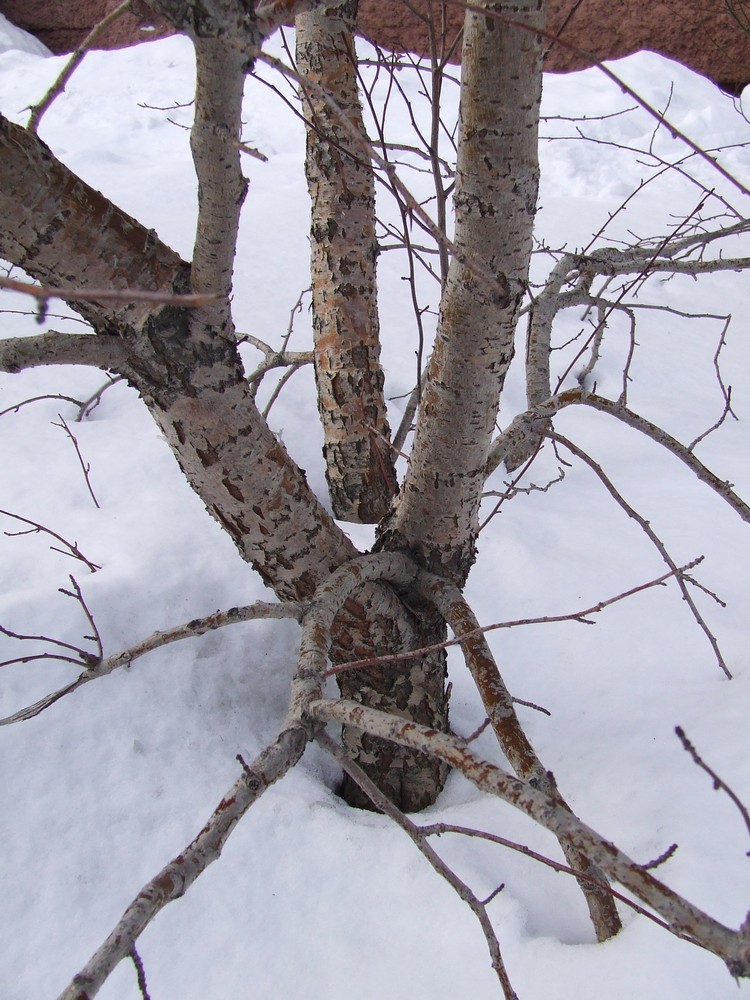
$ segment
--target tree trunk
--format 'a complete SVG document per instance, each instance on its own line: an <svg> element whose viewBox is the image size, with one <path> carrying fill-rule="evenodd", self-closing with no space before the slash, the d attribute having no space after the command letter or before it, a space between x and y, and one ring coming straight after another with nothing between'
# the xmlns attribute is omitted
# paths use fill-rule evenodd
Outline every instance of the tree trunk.
<svg viewBox="0 0 750 1000"><path fill-rule="evenodd" d="M296 21L296 58L298 71L310 86L302 85L301 96L307 127L306 173L312 205L311 233L311 271L315 369L319 411L323 429L327 480L335 517L350 521L376 524L385 514L397 489L383 390L376 285L375 189L371 163L364 150L341 125L342 116L364 137L365 131L357 84L357 70L353 34L357 5L356 0L340 0L299 16Z"/></svg>
<svg viewBox="0 0 750 1000"><path fill-rule="evenodd" d="M538 127L542 72L541 38L532 32L473 11L467 11L463 41L460 117L455 195L455 251L441 303L438 329L422 397L409 468L397 502L381 534L381 547L409 551L434 572L463 584L474 560L480 498L503 382L514 351L514 338L519 306L527 284L538 183ZM544 0L487 3L481 5L531 26L543 26Z"/></svg>
<svg viewBox="0 0 750 1000"><path fill-rule="evenodd" d="M102 365L124 373L138 391L162 431L190 485L229 534L241 554L282 599L309 597L331 572L358 554L330 517L254 405L235 344L220 313L220 327L211 327L184 308L133 303L72 303L98 331L82 363ZM0 217L6 222L0 233L0 254L41 281L53 286L62 282L79 289L124 288L181 293L190 289L190 267L154 235L67 169L35 135L0 118ZM442 627L418 608L411 609L387 586L370 586L348 604L336 625L332 660L339 662L423 646L443 636ZM341 679L346 696L444 730L448 722L444 661L441 656L394 669L351 672ZM351 732L346 741L353 756L402 808L412 811L433 802L442 787L447 769L441 762ZM13 371L55 358L70 343L71 335L0 342L0 370ZM364 805L361 794L351 785L351 800Z"/></svg>

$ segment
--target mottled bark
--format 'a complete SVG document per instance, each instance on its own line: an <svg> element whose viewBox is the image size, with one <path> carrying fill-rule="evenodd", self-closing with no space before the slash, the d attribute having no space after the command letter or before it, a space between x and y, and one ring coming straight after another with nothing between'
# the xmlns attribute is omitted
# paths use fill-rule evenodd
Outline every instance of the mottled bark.
<svg viewBox="0 0 750 1000"><path fill-rule="evenodd" d="M480 497L501 389L512 355L518 308L526 288L538 183L537 151L542 51L539 37L532 32L472 11L467 11L463 46L459 147L454 201L456 214L455 251L442 300L437 336L422 397L409 469L395 507L381 534L381 546L408 550L434 571L463 583L474 560ZM481 5L532 26L543 24L544 0L520 0Z"/></svg>
<svg viewBox="0 0 750 1000"><path fill-rule="evenodd" d="M123 371L137 388L166 437L191 486L230 535L240 551L282 598L310 594L332 569L351 557L356 551L315 498L304 477L258 413L246 382L238 352L229 332L199 324L191 311L170 306L158 308L139 303L75 304L101 337L113 336L128 352ZM0 254L41 281L83 288L129 288L183 292L190 287L190 267L148 230L70 172L39 139L23 129L0 118L0 217L5 221L0 236Z"/></svg>
<svg viewBox="0 0 750 1000"><path fill-rule="evenodd" d="M219 315L213 327L205 310L202 323L191 310L137 303L88 303L77 306L99 333L89 340L110 339L128 361L112 368L123 372L140 392L193 489L227 531L240 552L282 599L307 597L334 570L358 554L309 489L304 476L262 419L252 400L226 314ZM130 288L182 292L190 289L190 267L151 233L70 172L36 136L0 118L0 254L44 282L82 288ZM443 636L440 624L408 607L388 587L372 585L348 601L334 628L334 662L424 646ZM347 677L343 688L347 696L442 729L448 724L444 661L439 657L411 662L406 669L361 671ZM443 763L353 732L346 738L351 754L402 808L411 811L433 802L443 785L446 769ZM9 358L5 371L21 368L16 351ZM364 804L361 794L353 790L351 800Z"/></svg>
<svg viewBox="0 0 750 1000"><path fill-rule="evenodd" d="M361 146L341 124L340 115L364 137L365 132L358 90L353 34L357 0L339 0L297 17L296 56L298 72L314 86L302 90L302 104L307 124L306 176L312 204L311 227L311 265L315 366L319 411L323 429L327 480L335 517L350 521L375 523L385 514L397 489L383 391L376 286L375 192L373 170ZM339 115L324 96L333 99L339 110Z"/></svg>

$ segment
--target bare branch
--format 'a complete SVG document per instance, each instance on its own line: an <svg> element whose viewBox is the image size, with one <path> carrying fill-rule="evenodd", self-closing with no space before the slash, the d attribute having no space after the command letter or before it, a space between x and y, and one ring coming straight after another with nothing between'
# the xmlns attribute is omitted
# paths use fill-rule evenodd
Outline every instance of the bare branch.
<svg viewBox="0 0 750 1000"><path fill-rule="evenodd" d="M57 288L44 287L5 277L0 277L0 287L29 295L43 302L53 298L63 299L70 302L115 303L142 303L150 305L174 305L187 308L198 308L215 302L220 296L216 293L180 294L134 289L55 287Z"/></svg>
<svg viewBox="0 0 750 1000"><path fill-rule="evenodd" d="M750 977L750 923L737 930L727 928L656 879L640 865L560 806L557 800L475 755L458 739L425 726L371 709L352 701L322 699L309 704L309 717L322 723L335 722L357 727L371 734L440 758L467 777L475 786L506 801L558 836L568 838L609 877L623 885L645 904L659 913L671 931L704 948L723 960L734 977Z"/></svg>
<svg viewBox="0 0 750 1000"><path fill-rule="evenodd" d="M66 433L73 445L80 465L82 470L88 491L96 508L99 509L100 505L93 490L90 480L90 466L83 458L77 438L73 434L62 415L58 413L60 424L55 424L53 421L53 426L61 427Z"/></svg>
<svg viewBox="0 0 750 1000"><path fill-rule="evenodd" d="M541 419L545 421L568 405L583 404L615 417L627 425L643 434L669 451L689 468L697 477L715 492L746 522L750 522L750 506L733 491L731 483L721 480L698 459L688 447L684 445L661 428L619 403L583 389L570 389L551 397L543 403L518 416L510 426L493 444L485 471L486 475L491 474L504 459L515 435L528 433L528 426Z"/></svg>
<svg viewBox="0 0 750 1000"><path fill-rule="evenodd" d="M42 117L57 97L63 92L68 81L101 34L115 21L130 8L134 0L124 0L96 24L79 45L59 75L40 102L31 108L31 113L27 127L31 132L37 133Z"/></svg>
<svg viewBox="0 0 750 1000"><path fill-rule="evenodd" d="M30 526L30 532L4 532L5 535L10 536L20 534L44 532L64 545L68 551L66 552L53 546L50 547L55 551L62 552L85 563L92 573L102 567L94 563L82 554L76 543L71 543L51 529L37 522L3 509L0 509L0 514L17 520Z"/></svg>
<svg viewBox="0 0 750 1000"><path fill-rule="evenodd" d="M669 554L664 544L646 519L627 502L607 476L601 466L586 453L567 438L549 430L546 436L562 444L592 470L623 511L638 524L657 550L668 567L680 590L683 598L690 610L696 622L705 635L713 651L719 666L727 678L731 679L732 675L723 657L716 638L698 609L688 588L686 581L690 579L677 565Z"/></svg>
<svg viewBox="0 0 750 1000"><path fill-rule="evenodd" d="M27 369L47 365L85 365L125 373L130 370L128 349L120 338L81 334L72 334L50 331L39 335L0 340L0 371L14 373Z"/></svg>
<svg viewBox="0 0 750 1000"><path fill-rule="evenodd" d="M265 618L277 619L290 618L300 621L304 605L295 602L277 603L256 602L252 605L232 608L224 612L218 611L211 615L197 619L163 632L156 632L132 647L103 659L91 662L88 669L73 682L8 717L0 720L0 726L30 719L38 715L61 698L92 680L108 675L118 668L130 666L133 661L158 648L180 640L196 637L225 626ZM13 636L25 639L45 639L38 636ZM78 659L69 662L80 663Z"/></svg>
<svg viewBox="0 0 750 1000"><path fill-rule="evenodd" d="M415 824L383 794L359 766L348 757L333 739L324 732L316 734L316 741L336 759L344 771L354 780L370 799L374 806L386 815L404 830L437 873L446 880L477 917L488 945L493 967L501 984L506 1000L519 1000L512 987L502 957L498 941L487 912L487 905L492 897L484 901L480 900L465 882L461 880L429 844L423 830Z"/></svg>
<svg viewBox="0 0 750 1000"><path fill-rule="evenodd" d="M501 675L479 623L456 585L421 570L416 583L420 593L434 605L457 636L461 636L461 646L466 664L476 685L496 737L508 761L517 775L556 800L560 809L572 811L561 795L551 772L546 770L521 726L513 706L513 701ZM560 836L560 844L567 861L574 869L588 873L592 880L579 882L585 898L598 941L608 940L621 929L621 923L611 896L600 886L607 883L606 877L584 852L566 836Z"/></svg>
<svg viewBox="0 0 750 1000"><path fill-rule="evenodd" d="M665 118L663 114L656 109L625 82L605 64L597 60L595 56L571 44L563 37L551 33L541 28L532 28L526 23L485 7L477 6L464 0L445 0L453 4L505 23L521 30L532 31L554 43L559 44L585 58L587 65L594 66L619 87L621 91L630 97L658 123L664 126L674 138L679 139L698 156L705 161L732 185L743 194L750 196L750 190L738 180L713 157Z"/></svg>
<svg viewBox="0 0 750 1000"><path fill-rule="evenodd" d="M580 880L592 881L591 875L576 870L560 862L534 851L527 846L489 832L448 823L437 823L420 827L421 834L426 837L443 835L451 833L479 839L508 848L560 873L570 875ZM668 924L631 899L604 883L600 883L599 887L608 892L617 900L664 929L673 933ZM656 861L640 866L645 870L649 870L671 857L677 849L677 845L672 845Z"/></svg>
<svg viewBox="0 0 750 1000"><path fill-rule="evenodd" d="M697 766L706 772L712 778L714 790L721 790L725 792L737 808L750 834L750 813L745 805L727 784L715 771L706 764L686 735L682 727L676 726L675 732L683 747L689 754ZM748 856L750 856L750 851L747 851Z"/></svg>
<svg viewBox="0 0 750 1000"><path fill-rule="evenodd" d="M52 399L56 400L65 401L75 404L79 409L84 406L84 402L75 398L60 394L46 394L27 398L0 411L0 417L13 413L17 413L21 408L35 402Z"/></svg>
<svg viewBox="0 0 750 1000"><path fill-rule="evenodd" d="M113 930L89 961L60 995L59 1000L92 1000L120 960L131 956L136 940L157 914L169 903L181 897L209 865L218 859L227 840L239 820L271 784L283 777L300 760L308 739L305 729L299 724L282 731L242 774L223 798L193 841L141 889Z"/></svg>
<svg viewBox="0 0 750 1000"><path fill-rule="evenodd" d="M345 662L329 668L325 672L325 676L331 676L351 670L408 660L418 656L425 656L438 650L461 644L465 640L477 635L501 629L544 624L556 624L567 621L590 625L592 616L599 613L610 606L644 591L662 585L673 576L673 572L668 572L645 583L637 585L614 596L603 600L584 609L564 614L512 620L494 623L490 625L473 628L445 641L405 652L375 656L369 658ZM704 560L702 556L676 569L682 575Z"/></svg>
<svg viewBox="0 0 750 1000"><path fill-rule="evenodd" d="M107 381L87 399L80 404L79 411L75 419L76 422L80 422L94 410L99 404L104 393L111 387L124 379L123 375L109 376Z"/></svg>

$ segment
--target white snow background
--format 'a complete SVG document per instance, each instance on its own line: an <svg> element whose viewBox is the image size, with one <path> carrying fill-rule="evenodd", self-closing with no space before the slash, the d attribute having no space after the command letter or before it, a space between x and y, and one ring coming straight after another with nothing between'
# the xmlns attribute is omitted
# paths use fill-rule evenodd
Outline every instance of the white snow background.
<svg viewBox="0 0 750 1000"><path fill-rule="evenodd" d="M673 582L605 610L592 627L571 622L495 632L489 638L512 694L544 706L552 716L521 707L521 721L581 818L643 863L677 842L679 849L657 875L717 919L737 928L750 908L750 836L737 809L689 759L673 733L679 723L708 763L750 804L748 628L750 533L735 513L666 452L602 414L566 410L555 425L589 451L663 539L678 564L705 554L697 577L728 604L724 609L699 590L694 595L735 677L727 681ZM55 997L105 938L137 891L192 839L239 772L235 754L251 759L279 729L294 665L297 625L256 621L166 647L62 700L36 719L0 730L0 998L18 1000ZM138 942L152 1000L492 999L500 995L478 923L403 834L382 817L348 809L335 797L336 768L311 748L300 766L263 796L234 831L220 860L150 925ZM101 568L95 573L52 548L46 535L0 535L0 623L9 629L77 642L90 630L75 602L58 592L74 573L110 653L201 614L271 596L190 490L136 393L121 382L81 424L72 403L47 398L0 417L0 507L41 522L77 544ZM490 907L511 980L522 1000L721 1000L750 995L747 980L736 986L719 960L624 909L624 932L605 945L595 945L579 891L571 880L493 845L445 837L434 844L481 897L506 884ZM110 53L91 53L43 120L41 136L61 159L184 255L191 253L196 191L186 132L194 73L189 42L173 38ZM660 575L666 569L655 549L586 468L574 459L561 484L507 502L483 532L467 593L482 623L575 611ZM658 172L644 148L677 161L689 151L640 109L596 121L635 104L597 70L545 79L544 115L593 117L580 125L551 116L544 136L572 136L577 128L618 145L562 138L543 142L538 238L551 247L583 247L639 182ZM307 207L301 124L274 92L247 81L244 138L270 159L245 163L250 182L234 279L237 328L279 345L307 276ZM724 406L712 365L723 321L644 310L639 317L630 405L687 443L717 420ZM696 448L700 459L750 497L750 371L747 336L750 288L746 274L725 273L699 278L649 279L638 302L734 318L719 362L737 414ZM750 183L750 127L733 100L677 64L645 52L614 64L617 72L705 149L733 145L720 160L746 184ZM416 336L400 262L391 251L380 258L380 298L388 397L399 397L414 385ZM671 171L643 187L598 242L663 236L702 200L702 189ZM64 64L0 19L0 107L21 123ZM474 825L558 856L552 837L453 774L439 803L421 818ZM321 495L324 484L311 374L296 374L272 410L272 423ZM51 392L85 399L104 381L100 372L65 366L0 376L0 409ZM0 670L0 715L5 716L76 677L76 668L40 661ZM80 323L52 315L39 327L24 296L2 293L0 336L33 335L45 329L82 331ZM625 319L613 319L594 377L600 392L616 397L629 339ZM468 735L484 715L458 658L452 655L453 727ZM747 215L749 201L694 156L682 168ZM138 1000L134 967L124 961L99 994L105 1000ZM522 407L522 371L517 362L503 401L503 425ZM58 413L74 428L100 508L95 508ZM393 139L411 141L405 108L394 101L387 119ZM531 478L540 485L556 475L559 463L548 447ZM560 318L558 344L587 326L578 309ZM296 320L291 348L309 345L307 306ZM424 118L416 76L405 69L398 78ZM0 635L0 661L32 649ZM749 254L746 239L723 242L723 254ZM424 277L422 300L436 308L437 287ZM3 516L0 530L11 534L24 526ZM372 532L346 526L366 548ZM392 400L391 424L397 424L404 400ZM538 257L533 272L544 275L550 258ZM50 314L74 315L54 301ZM562 371L575 346L554 363ZM494 753L486 734L477 748ZM709 197L703 215L720 210ZM258 353L243 347L250 368Z"/></svg>

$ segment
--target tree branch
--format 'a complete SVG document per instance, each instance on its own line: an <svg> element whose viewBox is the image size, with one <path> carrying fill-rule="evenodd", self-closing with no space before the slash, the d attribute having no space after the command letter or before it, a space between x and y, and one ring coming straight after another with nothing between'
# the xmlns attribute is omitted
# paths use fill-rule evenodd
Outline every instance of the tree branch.
<svg viewBox="0 0 750 1000"><path fill-rule="evenodd" d="M185 639L197 637L211 631L233 624L265 618L277 619L290 618L301 620L303 606L295 602L277 603L257 602L248 606L232 608L224 612L218 611L209 616L197 619L163 632L156 632L132 647L103 659L94 660L76 680L30 705L5 718L0 719L0 726L28 720L38 715L63 697L91 681L107 675L122 667L129 667L133 661L158 648Z"/></svg>
<svg viewBox="0 0 750 1000"><path fill-rule="evenodd" d="M713 651L719 666L727 678L731 679L732 675L724 659L715 637L698 609L688 588L686 573L677 566L661 540L651 526L649 521L640 515L622 496L597 462L571 441L561 435L548 430L547 435L550 439L562 444L592 470L623 511L637 523L657 550L669 568L674 579L699 628L703 631Z"/></svg>
<svg viewBox="0 0 750 1000"><path fill-rule="evenodd" d="M28 125L29 130L36 133L43 116L57 97L63 92L67 83L83 59L87 51L92 48L98 37L132 5L133 0L124 0L101 19L76 48L73 54L57 78L39 103L32 107Z"/></svg>
<svg viewBox="0 0 750 1000"><path fill-rule="evenodd" d="M734 977L750 977L750 921L735 931L719 923L652 876L649 872L562 807L558 801L477 756L459 739L427 727L368 708L352 701L323 699L310 703L309 716L321 723L335 722L357 727L372 734L438 757L462 773L479 789L496 796L523 812L557 836L569 839L609 877L620 883L659 914L678 936L685 937L722 959Z"/></svg>
<svg viewBox="0 0 750 1000"><path fill-rule="evenodd" d="M309 738L302 725L286 728L250 765L244 765L242 774L218 805L198 835L184 850L145 885L127 908L110 935L60 995L58 1000L92 1000L118 963L129 956L138 937L159 912L169 903L181 897L209 865L218 859L226 842L239 820L271 784L283 777L300 759Z"/></svg>
<svg viewBox="0 0 750 1000"><path fill-rule="evenodd" d="M0 340L0 372L17 373L23 370L46 365L84 365L125 374L132 370L129 364L130 355L127 346L117 336L99 337L94 335L62 333L51 331L35 336L11 338Z"/></svg>
<svg viewBox="0 0 750 1000"><path fill-rule="evenodd" d="M357 4L351 0L341 0L297 17L296 55L307 138L305 169L311 201L311 264L316 381L329 491L335 516L346 521L377 523L387 511L397 488L383 388L384 377L381 369L376 277L375 188L372 162L361 154L367 139L357 84L357 71L353 35ZM351 137L351 129L361 133L359 141Z"/></svg>
<svg viewBox="0 0 750 1000"><path fill-rule="evenodd" d="M692 471L698 479L706 484L724 500L745 522L750 522L750 506L735 493L730 482L721 480L696 457L692 451L657 425L642 417L620 403L581 389L570 389L551 397L543 403L518 416L506 430L493 444L484 475L489 476L505 458L508 451L517 436L526 435L537 420L547 420L569 405L582 404L610 415L643 434L669 451Z"/></svg>
<svg viewBox="0 0 750 1000"><path fill-rule="evenodd" d="M461 880L428 843L427 836L421 828L415 824L382 793L361 768L348 758L335 741L323 731L316 735L316 741L336 759L342 768L358 785L370 799L374 806L395 822L411 839L436 872L447 881L478 919L488 945L493 967L501 984L506 1000L519 1000L512 987L501 954L498 940L487 912L487 901L481 901L465 882Z"/></svg>
<svg viewBox="0 0 750 1000"><path fill-rule="evenodd" d="M422 595L433 603L459 640L466 664L473 678L500 746L516 774L557 801L560 808L572 812L560 794L552 773L545 769L520 724L513 705L513 700L503 680L488 644L483 630L458 588L452 583L421 571L416 584ZM579 882L599 941L607 940L619 932L621 924L604 874L572 840L564 836L559 838L562 850L571 867L592 877Z"/></svg>

